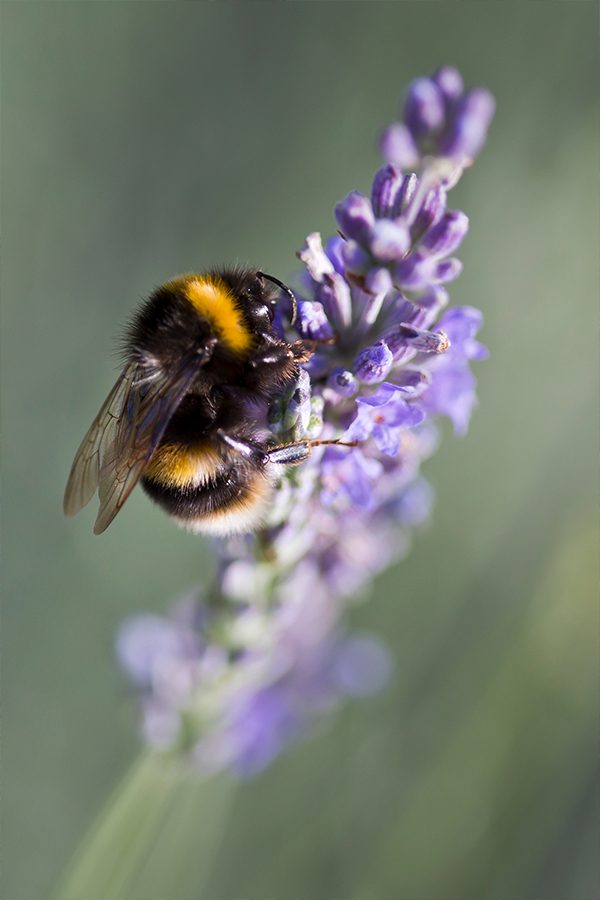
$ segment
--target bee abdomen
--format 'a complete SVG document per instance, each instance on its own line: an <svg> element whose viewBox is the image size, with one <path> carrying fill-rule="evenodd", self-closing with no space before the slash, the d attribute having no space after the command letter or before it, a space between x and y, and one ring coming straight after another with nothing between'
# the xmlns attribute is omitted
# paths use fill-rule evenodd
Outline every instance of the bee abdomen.
<svg viewBox="0 0 600 900"><path fill-rule="evenodd" d="M141 482L147 494L181 525L189 530L223 535L247 531L260 524L266 514L271 496L272 482L266 469L246 469L227 465L203 481L190 481L186 484L177 484L146 474Z"/></svg>

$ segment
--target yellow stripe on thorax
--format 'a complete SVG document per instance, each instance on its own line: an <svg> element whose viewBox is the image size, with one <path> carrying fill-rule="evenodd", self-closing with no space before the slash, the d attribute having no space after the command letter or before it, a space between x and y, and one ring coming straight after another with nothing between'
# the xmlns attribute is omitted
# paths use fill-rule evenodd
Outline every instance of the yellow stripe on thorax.
<svg viewBox="0 0 600 900"><path fill-rule="evenodd" d="M235 353L244 354L250 349L252 342L252 334L245 322L242 312L231 289L217 276L188 274L169 282L166 286L174 290L181 290L200 316L207 319L225 345Z"/></svg>
<svg viewBox="0 0 600 900"><path fill-rule="evenodd" d="M207 442L203 442L191 447L174 444L166 444L159 446L152 457L148 466L144 472L144 476L149 477L163 485L171 487L199 486L205 483L217 473L221 460L220 456L213 446Z"/></svg>

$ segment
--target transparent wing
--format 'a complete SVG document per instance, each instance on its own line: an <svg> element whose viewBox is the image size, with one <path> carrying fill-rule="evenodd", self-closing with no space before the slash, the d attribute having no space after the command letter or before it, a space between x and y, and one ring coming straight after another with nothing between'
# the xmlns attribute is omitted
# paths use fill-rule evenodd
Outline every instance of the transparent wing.
<svg viewBox="0 0 600 900"><path fill-rule="evenodd" d="M161 439L168 423L195 379L198 371L198 357L193 361L183 360L178 368L171 373L153 379L142 381L129 392L122 415L118 424L114 442L108 450L100 468L99 487L100 507L93 531L98 534L105 530L122 506L142 474Z"/></svg>
<svg viewBox="0 0 600 900"><path fill-rule="evenodd" d="M137 364L131 363L122 372L82 441L78 449L73 462L65 491L63 507L66 515L74 515L88 503L98 487L101 463L107 449L113 442L119 420L127 397L136 378Z"/></svg>
<svg viewBox="0 0 600 900"><path fill-rule="evenodd" d="M105 530L121 508L141 476L163 435L169 421L197 375L199 367L206 360L195 354L184 358L173 371L166 373L159 370L149 371L134 363L128 365L113 388L77 453L66 488L64 508L68 515L74 514L88 502L97 487L101 506L94 526L94 533L98 534Z"/></svg>

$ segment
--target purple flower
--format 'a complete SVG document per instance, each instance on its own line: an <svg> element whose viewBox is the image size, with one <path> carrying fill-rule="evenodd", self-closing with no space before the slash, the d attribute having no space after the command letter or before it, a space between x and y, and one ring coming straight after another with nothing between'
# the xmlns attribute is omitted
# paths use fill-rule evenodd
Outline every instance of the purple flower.
<svg viewBox="0 0 600 900"><path fill-rule="evenodd" d="M326 340L333 338L333 329L326 315L322 304L317 301L300 301L298 305L298 329L301 336L309 339Z"/></svg>
<svg viewBox="0 0 600 900"><path fill-rule="evenodd" d="M375 222L375 218L370 200L357 191L351 191L344 200L337 204L335 211L335 215L341 230L345 237L356 240L360 244L368 242L370 238Z"/></svg>
<svg viewBox="0 0 600 900"><path fill-rule="evenodd" d="M409 128L404 123L396 122L384 129L380 137L379 148L382 156L390 165L402 168L415 168L419 161L419 148Z"/></svg>
<svg viewBox="0 0 600 900"><path fill-rule="evenodd" d="M383 381L391 369L393 362L393 354L385 342L381 340L375 344L362 350L357 356L354 363L354 369L359 380L365 384L374 384Z"/></svg>
<svg viewBox="0 0 600 900"><path fill-rule="evenodd" d="M480 311L470 307L450 309L439 323L444 327L451 340L450 351L431 366L431 384L421 397L422 405L429 415L443 415L450 418L457 434L462 435L466 433L472 412L477 403L476 392L476 381L467 364L470 359L483 359L487 357L487 349L474 338L483 321Z"/></svg>
<svg viewBox="0 0 600 900"><path fill-rule="evenodd" d="M462 79L457 70L447 66L437 70L431 78L417 78L408 89L401 122L394 123L385 130L380 141L380 151L389 164L401 167L415 167L421 157L431 156L444 157L464 167L474 160L485 142L488 129L495 111L495 103L491 94L483 88L475 88L465 92Z"/></svg>
<svg viewBox="0 0 600 900"><path fill-rule="evenodd" d="M447 104L450 105L459 99L463 93L464 89L464 83L461 75L456 69L450 66L442 66L436 71L432 77L433 82L438 86Z"/></svg>
<svg viewBox="0 0 600 900"><path fill-rule="evenodd" d="M328 505L335 504L339 507L344 508L352 507L365 510L369 509L373 506L374 500L373 483L378 478L382 471L381 463L377 460L366 456L358 449L350 453L333 448L327 451L323 461L321 469L322 495L323 502Z"/></svg>
<svg viewBox="0 0 600 900"><path fill-rule="evenodd" d="M411 237L409 228L401 219L394 221L383 219L377 221L373 227L369 244L373 258L383 263L389 263L403 258L409 250L411 242Z"/></svg>
<svg viewBox="0 0 600 900"><path fill-rule="evenodd" d="M335 272L325 276L318 292L318 296L328 317L335 331L344 331L350 325L352 312L352 304L350 288L346 280L339 273Z"/></svg>
<svg viewBox="0 0 600 900"><path fill-rule="evenodd" d="M377 172L373 180L371 192L371 203L375 216L379 219L393 219L399 216L413 197L417 180L415 175L403 175L399 169L391 165L386 165Z"/></svg>
<svg viewBox="0 0 600 900"><path fill-rule="evenodd" d="M333 266L334 270L340 275L344 276L345 272L342 252L345 241L340 235L336 234L328 238L325 245L324 251L327 257Z"/></svg>
<svg viewBox="0 0 600 900"><path fill-rule="evenodd" d="M421 242L420 248L432 256L443 257L447 256L455 251L462 241L468 230L468 217L460 211L451 211L443 215L441 219L427 230Z"/></svg>
<svg viewBox="0 0 600 900"><path fill-rule="evenodd" d="M189 764L205 774L229 768L246 777L262 770L294 740L347 697L366 695L382 687L392 671L391 655L374 637L346 633L343 622L346 609L368 587L374 576L408 552L412 531L428 520L434 493L421 474L421 463L438 448L437 416L449 416L457 433L464 434L477 398L470 362L484 359L488 351L475 338L482 323L481 312L470 307L449 308L448 284L459 275L463 264L454 256L469 228L465 213L447 208L448 193L482 147L493 112L493 99L483 88L466 91L458 71L443 66L430 78L419 78L409 87L402 119L383 132L382 148L386 163L375 173L369 196L354 190L334 208L339 231L324 241L313 231L297 254L303 265L297 323L299 338L316 342L316 352L301 370L296 386L275 399L267 417L274 443L315 440L310 458L298 466L273 470L276 490L260 533L216 541L217 577L208 599L178 604L164 616L144 614L125 621L116 640L120 664L139 692L143 736L154 748L180 752ZM278 312L278 329L286 334L286 319Z"/></svg>
<svg viewBox="0 0 600 900"><path fill-rule="evenodd" d="M447 311L439 323L441 328L448 336L452 349L451 358L475 359L479 360L488 358L488 352L486 347L474 339L483 323L483 315L478 309L471 307L456 307Z"/></svg>
<svg viewBox="0 0 600 900"><path fill-rule="evenodd" d="M495 102L492 96L486 89L473 89L459 99L456 103L452 117L446 129L446 133L440 147L442 155L459 159L473 160L478 154L486 140L487 132L495 111Z"/></svg>
<svg viewBox="0 0 600 900"><path fill-rule="evenodd" d="M346 369L340 368L335 370L328 376L327 385L335 392L345 397L352 397L359 391L359 383L353 372Z"/></svg>
<svg viewBox="0 0 600 900"><path fill-rule="evenodd" d="M433 79L425 78L418 78L410 85L405 102L403 120L413 136L416 139L439 133L445 124L446 112L445 98L439 87Z"/></svg>
<svg viewBox="0 0 600 900"><path fill-rule="evenodd" d="M460 274L462 270L462 264L459 259L452 258L448 260L438 261L435 257L416 252L395 267L393 274L394 283L403 290L420 292L428 289L433 285L441 284L455 280Z"/></svg>
<svg viewBox="0 0 600 900"><path fill-rule="evenodd" d="M443 415L451 418L456 434L461 435L466 433L472 412L477 402L475 390L476 386L476 379L467 367L458 362L452 362L448 361L434 373L431 386L422 397L423 406L429 415Z"/></svg>
<svg viewBox="0 0 600 900"><path fill-rule="evenodd" d="M371 438L381 452L387 455L394 456L398 453L401 442L402 429L418 425L424 418L424 413L420 408L407 402L402 388L390 383L384 383L370 397L361 397L356 401L357 409L356 417L346 432L346 438L351 441L363 442Z"/></svg>
<svg viewBox="0 0 600 900"><path fill-rule="evenodd" d="M393 287L419 292L425 291L433 285L452 280L460 274L461 265L457 259L445 259L459 247L468 230L468 218L460 210L446 211L447 187L439 181L428 186L428 179L423 175L420 181L416 175L401 176L394 166L389 165L375 173L370 200L355 190L336 206L336 218L347 241L342 248L342 260L349 278L371 295L386 295ZM315 261L304 249L299 256L306 261L310 271L318 272L321 280L326 283L328 276L320 274L324 264Z"/></svg>
<svg viewBox="0 0 600 900"><path fill-rule="evenodd" d="M422 236L442 219L446 210L447 198L447 192L443 184L438 183L423 195L419 203L415 203L411 212L413 216L412 232L415 244L421 240Z"/></svg>
<svg viewBox="0 0 600 900"><path fill-rule="evenodd" d="M442 331L432 332L416 328L408 324L400 324L386 334L386 343L394 357L398 357L402 351L408 349L428 353L442 353L447 351L450 346L450 341L446 332Z"/></svg>
<svg viewBox="0 0 600 900"><path fill-rule="evenodd" d="M116 649L120 664L134 682L142 688L150 688L155 680L161 668L181 659L194 659L198 654L198 647L196 637L190 630L182 628L175 622L157 615L141 614L125 620L122 624L118 633Z"/></svg>
<svg viewBox="0 0 600 900"><path fill-rule="evenodd" d="M388 294L393 288L392 276L389 270L383 267L374 267L367 272L364 279L364 285L367 293L377 296Z"/></svg>
<svg viewBox="0 0 600 900"><path fill-rule="evenodd" d="M240 699L232 710L226 728L228 743L235 749L231 762L234 768L245 777L255 774L265 768L281 751L298 730L299 722L282 690L275 687L269 687Z"/></svg>

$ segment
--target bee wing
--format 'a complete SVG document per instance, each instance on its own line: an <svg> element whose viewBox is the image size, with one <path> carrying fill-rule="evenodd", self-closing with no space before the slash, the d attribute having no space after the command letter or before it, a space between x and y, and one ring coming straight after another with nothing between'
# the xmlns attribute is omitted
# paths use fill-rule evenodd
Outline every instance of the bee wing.
<svg viewBox="0 0 600 900"><path fill-rule="evenodd" d="M98 534L105 530L116 515L137 483L162 437L169 421L197 375L199 366L207 360L195 355L183 359L177 368L167 374L157 370L150 373L138 364L132 363L126 367L106 400L77 453L66 489L64 507L68 515L74 514L88 502L94 492L98 487L100 506L93 533Z"/></svg>
<svg viewBox="0 0 600 900"><path fill-rule="evenodd" d="M105 530L119 511L141 476L160 441L169 422L197 375L199 358L192 359L183 359L177 369L170 373L143 378L128 392L117 427L114 441L108 449L101 465L99 477L99 492L100 506L93 533L98 534Z"/></svg>
<svg viewBox="0 0 600 900"><path fill-rule="evenodd" d="M122 372L82 441L78 449L73 462L65 491L63 507L66 515L73 516L88 503L98 487L101 463L107 448L113 442L118 422L128 395L135 380L138 365L131 363Z"/></svg>

